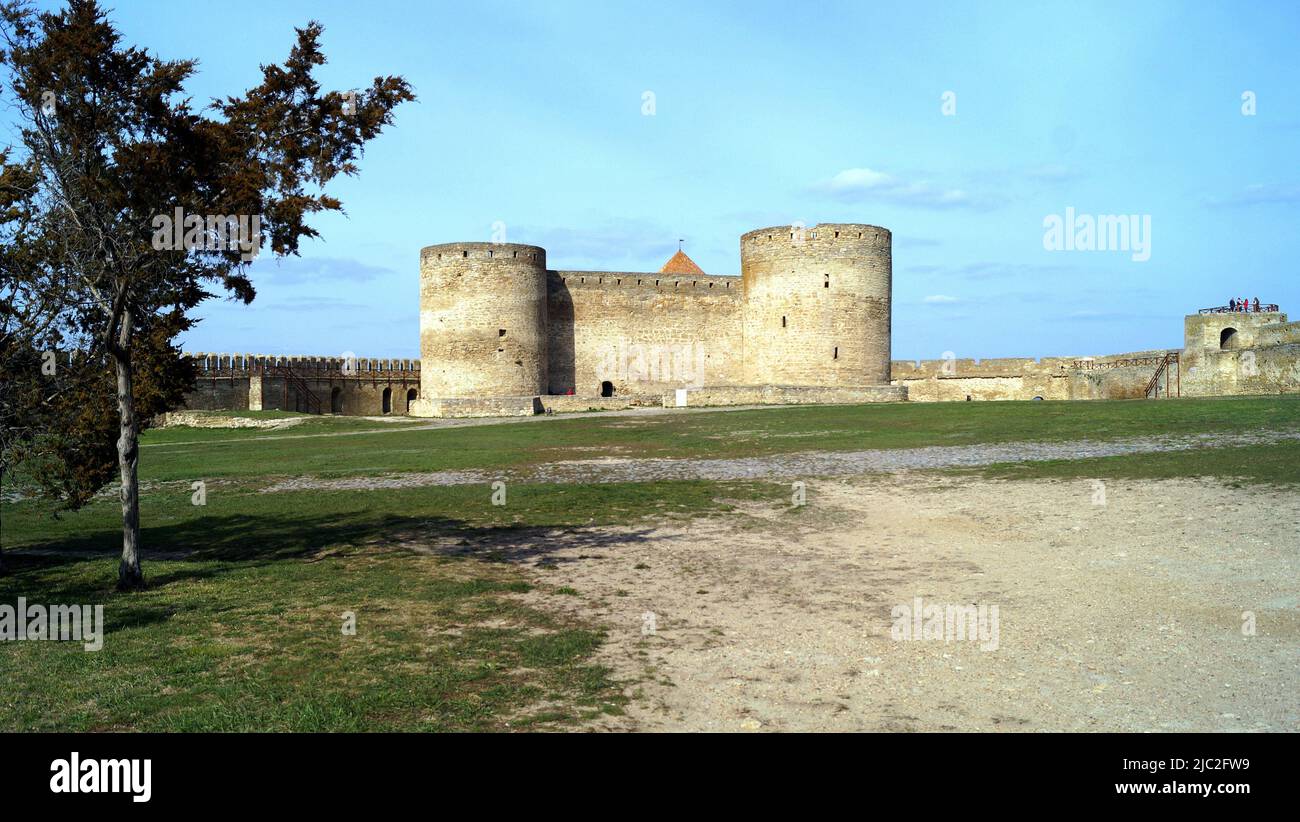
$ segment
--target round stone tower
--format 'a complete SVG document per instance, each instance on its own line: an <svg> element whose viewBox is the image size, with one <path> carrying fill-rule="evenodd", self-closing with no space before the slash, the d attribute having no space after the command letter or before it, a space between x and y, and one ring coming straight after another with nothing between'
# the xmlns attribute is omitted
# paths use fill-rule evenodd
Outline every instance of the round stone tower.
<svg viewBox="0 0 1300 822"><path fill-rule="evenodd" d="M820 224L814 227L782 226L751 231L741 237L741 265L744 294L743 325L743 380L747 384L838 386L886 385L890 381L892 264L890 231L881 227L858 224Z"/></svg>
<svg viewBox="0 0 1300 822"><path fill-rule="evenodd" d="M546 250L536 246L499 243L452 243L424 247L420 257L420 288L421 400L535 395L548 393Z"/></svg>

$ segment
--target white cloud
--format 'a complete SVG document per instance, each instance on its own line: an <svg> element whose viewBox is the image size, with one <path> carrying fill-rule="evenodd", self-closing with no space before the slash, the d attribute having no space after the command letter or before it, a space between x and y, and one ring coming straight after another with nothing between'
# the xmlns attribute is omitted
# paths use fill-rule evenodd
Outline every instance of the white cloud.
<svg viewBox="0 0 1300 822"><path fill-rule="evenodd" d="M983 207L990 204L959 188L938 186L926 180L907 181L887 173L867 168L851 168L839 172L834 177L813 186L814 190L844 201L861 201L874 200L912 207L938 209Z"/></svg>
<svg viewBox="0 0 1300 822"><path fill-rule="evenodd" d="M829 187L833 190L876 189L897 185L889 175L866 168L854 168L842 171L829 181Z"/></svg>
<svg viewBox="0 0 1300 822"><path fill-rule="evenodd" d="M921 302L931 304L948 304L960 302L959 298L953 296L941 294L925 296Z"/></svg>

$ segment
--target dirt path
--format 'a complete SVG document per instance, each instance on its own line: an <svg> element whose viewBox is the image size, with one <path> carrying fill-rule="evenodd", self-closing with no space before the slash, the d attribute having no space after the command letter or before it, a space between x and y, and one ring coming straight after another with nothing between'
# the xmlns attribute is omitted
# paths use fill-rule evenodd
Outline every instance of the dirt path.
<svg viewBox="0 0 1300 822"><path fill-rule="evenodd" d="M504 471L446 471L328 479L306 476L279 481L261 490L266 493L307 490L366 490L489 483L499 479L522 483L586 483L647 482L669 480L758 480L845 476L902 470L984 466L993 463L1073 459L1221 447L1237 447L1275 443L1287 439L1300 439L1300 431L1262 431L1250 433L1144 437L1099 441L1020 442L836 452L832 451L795 452L762 457L705 459L611 458L560 461Z"/></svg>
<svg viewBox="0 0 1300 822"><path fill-rule="evenodd" d="M916 730L1299 731L1300 725L1300 494L1290 490L1232 489L1212 480L1107 482L1104 505L1095 504L1098 489L1089 481L1016 482L949 480L894 475L809 483L807 506L797 512L760 510L678 527L603 529L560 536L524 556L544 585L573 587L580 597L536 593L537 599L610 626L602 660L634 684L631 712L607 727L646 730ZM919 597L925 605L998 605L996 641L894 640L894 609ZM1253 614L1256 636L1242 633Z"/></svg>

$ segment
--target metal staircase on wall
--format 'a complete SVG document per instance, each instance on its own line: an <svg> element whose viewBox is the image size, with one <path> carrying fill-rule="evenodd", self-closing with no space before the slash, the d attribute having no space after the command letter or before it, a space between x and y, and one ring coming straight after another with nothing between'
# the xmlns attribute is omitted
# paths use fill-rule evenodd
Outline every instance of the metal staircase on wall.
<svg viewBox="0 0 1300 822"><path fill-rule="evenodd" d="M301 377L297 375L286 365L275 365L268 369L269 375L283 378L285 382L285 405L287 410L287 397L288 387L292 386L296 393L304 399L308 413L323 414L323 405L321 400Z"/></svg>
<svg viewBox="0 0 1300 822"><path fill-rule="evenodd" d="M1148 383L1145 390L1145 396L1149 399L1159 399L1162 395L1161 377L1164 377L1163 396L1167 398L1171 396L1170 383L1172 370L1174 377L1174 396L1181 397L1181 377L1180 358L1178 352L1170 352L1164 356Z"/></svg>

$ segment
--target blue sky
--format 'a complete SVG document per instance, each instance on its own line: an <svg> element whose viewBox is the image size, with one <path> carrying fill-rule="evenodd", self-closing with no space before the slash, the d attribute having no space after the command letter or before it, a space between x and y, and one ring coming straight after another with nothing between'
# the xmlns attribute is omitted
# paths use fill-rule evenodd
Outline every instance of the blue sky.
<svg viewBox="0 0 1300 822"><path fill-rule="evenodd" d="M185 342L188 350L411 356L418 354L417 251L429 243L491 239L494 223L505 223L508 241L544 245L552 267L656 271L684 237L686 250L709 274L739 273L738 236L749 229L793 222L866 222L894 232L894 358L1088 355L1181 345L1182 315L1245 293L1300 315L1300 3L1273 3L670 3L225 2L212 5L122 0L112 15L127 39L169 58L196 57L202 65L190 89L199 101L256 84L259 64L284 59L296 26L315 18L325 24L323 85L360 88L377 74L402 74L420 97L398 110L395 126L369 146L358 177L334 186L348 213L317 220L322 240L304 246L302 259L254 263L258 298L251 307L210 300ZM1080 213L1150 215L1151 259L1136 263L1127 252L1046 251L1043 220L1069 207ZM1255 94L1256 114L1241 113L1246 90ZM641 113L647 90L656 95L653 117ZM948 91L955 93L955 117L941 110Z"/></svg>

